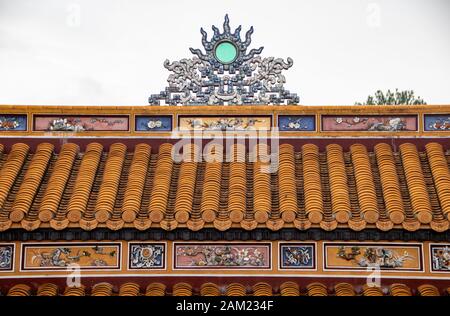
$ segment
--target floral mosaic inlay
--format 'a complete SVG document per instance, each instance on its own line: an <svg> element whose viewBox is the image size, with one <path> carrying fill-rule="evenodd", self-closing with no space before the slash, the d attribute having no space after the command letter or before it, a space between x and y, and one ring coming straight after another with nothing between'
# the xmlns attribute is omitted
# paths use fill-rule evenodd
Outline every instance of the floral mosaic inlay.
<svg viewBox="0 0 450 316"><path fill-rule="evenodd" d="M82 269L120 269L120 244L94 243L72 244L68 243L59 245L51 244L47 245L43 244L23 244L22 253L22 270L53 270L64 269L73 264L77 264Z"/></svg>
<svg viewBox="0 0 450 316"><path fill-rule="evenodd" d="M165 256L165 244L149 244L145 243L135 244L133 243L129 245L129 269L147 269L164 268L165 264L164 260Z"/></svg>
<svg viewBox="0 0 450 316"><path fill-rule="evenodd" d="M440 245L432 245L431 247L432 263L432 271L443 271L450 272L450 245L444 245L446 246Z"/></svg>
<svg viewBox="0 0 450 316"><path fill-rule="evenodd" d="M417 116L413 115L407 116L354 116L327 116L322 116L322 130L325 131L398 131L417 131Z"/></svg>
<svg viewBox="0 0 450 316"><path fill-rule="evenodd" d="M232 243L228 244L175 244L175 261L174 268L179 269L199 269L206 268L246 269L250 268L259 269L270 269L271 263L270 248L270 244L235 244Z"/></svg>
<svg viewBox="0 0 450 316"><path fill-rule="evenodd" d="M280 269L315 269L315 248L314 244L280 244Z"/></svg>
<svg viewBox="0 0 450 316"><path fill-rule="evenodd" d="M349 269L358 270L365 269L369 267L378 267L384 270L402 270L423 271L422 260L422 245L372 244L329 244L325 243L325 269Z"/></svg>
<svg viewBox="0 0 450 316"><path fill-rule="evenodd" d="M279 117L278 115L278 127L280 131L315 131L315 116L284 116L280 115Z"/></svg>
<svg viewBox="0 0 450 316"><path fill-rule="evenodd" d="M72 132L95 131L128 131L129 127L128 116L96 116L88 115L84 116L34 116L34 131L57 131Z"/></svg>
<svg viewBox="0 0 450 316"><path fill-rule="evenodd" d="M12 245L0 245L0 271L5 271L12 270L13 262L14 246Z"/></svg>
<svg viewBox="0 0 450 316"><path fill-rule="evenodd" d="M424 118L424 127L425 131L450 131L450 115L425 115Z"/></svg>
<svg viewBox="0 0 450 316"><path fill-rule="evenodd" d="M136 128L135 126L136 131L171 131L172 129L172 117L170 116L136 116Z"/></svg>
<svg viewBox="0 0 450 316"><path fill-rule="evenodd" d="M261 130L271 130L271 117L267 116L253 117L235 116L237 117L179 117L179 129L188 131L193 130L218 131L238 131Z"/></svg>
<svg viewBox="0 0 450 316"><path fill-rule="evenodd" d="M25 115L12 115L7 114L5 115L0 115L0 131L26 131L27 129L27 116Z"/></svg>

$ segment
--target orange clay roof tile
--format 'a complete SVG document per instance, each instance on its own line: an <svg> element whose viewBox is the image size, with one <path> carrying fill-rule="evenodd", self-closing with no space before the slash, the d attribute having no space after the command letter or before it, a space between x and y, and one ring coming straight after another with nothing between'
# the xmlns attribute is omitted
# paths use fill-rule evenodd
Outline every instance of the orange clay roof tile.
<svg viewBox="0 0 450 316"><path fill-rule="evenodd" d="M64 144L57 154L49 144L40 144L35 153L29 153L29 145L17 143L6 153L0 145L0 231L20 227L31 230L49 226L59 230L68 227L79 227L86 230L103 227L115 230L124 227L134 227L138 229L160 228L169 230L184 226L194 231L211 226L223 231L233 227L248 230L265 227L275 231L284 227L295 227L302 230L315 227L331 230L342 227L358 231L367 227L376 227L383 230L401 228L411 231L419 229L448 230L450 215L450 152L437 143L429 142L425 152L419 152L414 144L402 144L398 153L385 143L376 145L373 152L368 152L365 146L354 143L346 153L338 144L328 145L324 152L320 152L316 145L306 144L296 153L291 145L284 144L279 147L279 168L273 173L266 173L268 146L259 146L257 155L251 157L236 143L230 157L239 161L226 159L223 148L215 148L217 159L179 162L172 160L172 144L163 144L157 149L141 143L132 151L123 144L113 144L107 153L99 143L90 143L84 152L80 153L78 146L70 143ZM190 146L188 156L198 155L198 149Z"/></svg>
<svg viewBox="0 0 450 316"><path fill-rule="evenodd" d="M118 286L105 282L98 283L88 287L81 285L77 287L62 287L52 283L43 283L39 285L21 283L12 285L8 288L2 287L0 294L11 296L114 296L248 296L366 296L432 296L449 295L449 287L441 292L436 286L424 283L416 288L411 288L404 284L396 283L384 285L382 287L362 285L354 285L347 283L337 283L328 287L324 284L319 282L307 283L299 283L291 281L286 281L275 287L268 283L262 282L247 285L240 283L219 284L208 282L195 287L189 283L181 282L168 286L164 283L154 282L142 287L136 283L130 282L119 284Z"/></svg>

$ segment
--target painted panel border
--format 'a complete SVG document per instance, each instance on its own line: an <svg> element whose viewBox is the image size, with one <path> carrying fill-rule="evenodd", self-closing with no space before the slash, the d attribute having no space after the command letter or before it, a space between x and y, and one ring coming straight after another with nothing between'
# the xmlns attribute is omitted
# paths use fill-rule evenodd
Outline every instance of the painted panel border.
<svg viewBox="0 0 450 316"><path fill-rule="evenodd" d="M15 244L11 243L0 243L0 273L7 272L13 272L15 267Z"/></svg>
<svg viewBox="0 0 450 316"><path fill-rule="evenodd" d="M167 260L167 242L128 242L128 257L127 264L128 262L127 270L166 270Z"/></svg>
<svg viewBox="0 0 450 316"><path fill-rule="evenodd" d="M28 131L28 121L27 114L0 114L0 132L24 132Z"/></svg>
<svg viewBox="0 0 450 316"><path fill-rule="evenodd" d="M173 127L173 115L135 115L135 132L163 132L172 131Z"/></svg>
<svg viewBox="0 0 450 316"><path fill-rule="evenodd" d="M429 247L430 267L430 272L435 273L450 273L450 243L442 244L430 243Z"/></svg>
<svg viewBox="0 0 450 316"><path fill-rule="evenodd" d="M278 242L279 259L278 270L306 270L317 271L317 242ZM285 257L285 250L290 253ZM292 250L289 248L298 248Z"/></svg>
<svg viewBox="0 0 450 316"><path fill-rule="evenodd" d="M301 131L308 132L316 132L316 115L278 115L277 123L279 131L284 131L282 132L290 131L299 132L297 131L303 132Z"/></svg>
<svg viewBox="0 0 450 316"><path fill-rule="evenodd" d="M106 114L93 115L89 114L88 115L66 114L44 114L41 113L37 114L33 114L32 122L34 132L76 132L74 133L83 132L130 132L130 115L126 114L121 115L119 114L110 115ZM114 125L118 125L119 127L114 127Z"/></svg>
<svg viewBox="0 0 450 316"><path fill-rule="evenodd" d="M197 131L218 132L222 132L226 131L231 132L266 131L272 130L273 114L269 115L222 115L177 115L177 123L178 131L183 132Z"/></svg>
<svg viewBox="0 0 450 316"><path fill-rule="evenodd" d="M368 271L378 264L381 271L400 271L425 272L424 267L424 263L423 244L419 243L385 243L363 242L324 242L322 255L323 261L323 271ZM402 267L404 263L409 264L407 263L416 258L416 267ZM414 250L417 254L417 258L410 255L407 251L400 252L401 248ZM329 257L328 249L332 247L337 249L334 257ZM342 260L340 264L329 264L334 260Z"/></svg>
<svg viewBox="0 0 450 316"><path fill-rule="evenodd" d="M419 121L418 114L404 114L394 115L396 114L382 115L377 114L371 115L370 114L364 115L351 115L347 114L343 115L327 115L321 115L320 119L322 132L418 132Z"/></svg>
<svg viewBox="0 0 450 316"><path fill-rule="evenodd" d="M272 270L272 244L267 242L259 243L231 242L174 242L172 250L173 258L172 266L174 270L201 270L205 269L210 270ZM182 262L191 260L190 264Z"/></svg>
<svg viewBox="0 0 450 316"><path fill-rule="evenodd" d="M57 242L55 243L21 243L20 271L63 271L67 270L70 264L78 264L80 270L87 270L91 271L102 270L121 270L122 246L121 242L67 242L63 243Z"/></svg>

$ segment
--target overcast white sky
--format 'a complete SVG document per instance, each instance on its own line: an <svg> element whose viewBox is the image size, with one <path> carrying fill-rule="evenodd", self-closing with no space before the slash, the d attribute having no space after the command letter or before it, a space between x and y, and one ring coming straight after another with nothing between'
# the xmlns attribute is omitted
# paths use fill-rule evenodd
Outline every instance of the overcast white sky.
<svg viewBox="0 0 450 316"><path fill-rule="evenodd" d="M316 1L282 0L192 0L188 1L174 0L155 1L135 0L0 0L0 104L146 105L148 96L164 89L169 72L161 65L165 59L176 60L192 56L188 47L202 48L199 30L202 26L211 34L211 24L222 26L224 13L229 13L232 30L242 23L244 33L252 24L255 28L251 48L265 47L261 56L292 57L295 65L285 73L287 80L286 88L299 94L301 104L316 105L352 104L356 101L362 101L376 90L392 88L413 89L430 104L450 104L450 0L320 0Z"/></svg>

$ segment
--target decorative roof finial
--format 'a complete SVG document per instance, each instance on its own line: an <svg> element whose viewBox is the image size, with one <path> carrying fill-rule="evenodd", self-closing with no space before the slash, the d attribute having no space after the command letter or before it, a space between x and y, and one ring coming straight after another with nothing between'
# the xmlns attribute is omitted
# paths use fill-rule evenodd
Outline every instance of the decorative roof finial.
<svg viewBox="0 0 450 316"><path fill-rule="evenodd" d="M285 77L281 74L282 70L289 69L293 64L293 60L289 57L286 62L280 58L269 57L262 59L259 55L264 47L247 51L251 43L252 27L246 32L245 41L242 41L240 36L241 26L238 26L232 34L231 32L228 15L225 15L222 34L214 24L212 27L214 34L209 42L207 38L207 32L201 27L202 41L204 53L199 49L190 48L191 53L195 55L192 59L184 59L170 63L169 59L164 62L164 67L173 72L168 78L169 86L158 95L152 95L149 99L150 105L160 105L161 100L170 105L225 105L232 104L236 105L247 104L295 104L299 103L299 97L284 89Z"/></svg>

